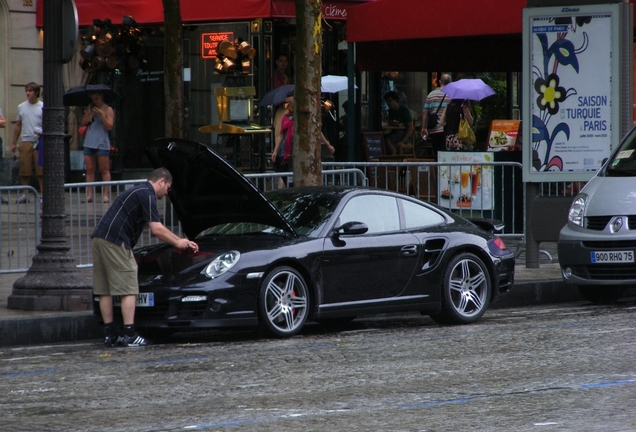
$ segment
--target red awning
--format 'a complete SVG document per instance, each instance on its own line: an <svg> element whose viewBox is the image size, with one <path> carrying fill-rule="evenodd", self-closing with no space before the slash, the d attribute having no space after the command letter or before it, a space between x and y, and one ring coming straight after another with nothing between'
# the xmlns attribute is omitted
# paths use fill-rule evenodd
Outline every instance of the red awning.
<svg viewBox="0 0 636 432"><path fill-rule="evenodd" d="M486 72L520 71L522 66L522 40L523 10L527 4L527 0L500 0L496 1L454 0L450 3L415 0L378 0L349 8L347 20L347 42L357 42L356 59L358 69L368 71L402 70L407 71L479 71Z"/></svg>
<svg viewBox="0 0 636 432"><path fill-rule="evenodd" d="M343 20L347 18L348 9L352 7L368 0L357 0L329 1L323 0L322 5L322 14L324 19ZM280 18L296 18L295 0L271 0L272 10L271 17Z"/></svg>
<svg viewBox="0 0 636 432"><path fill-rule="evenodd" d="M181 0L182 21L186 23L193 22L217 22L239 20L249 20L259 18L295 18L295 0ZM123 15L131 15L138 24L160 24L164 21L162 0L75 0L78 13L78 19L80 27L92 25L94 19L102 20L108 18L115 24L121 24ZM342 0L338 1L323 1L323 18L344 20L347 16L347 11L350 7L368 0ZM43 27L43 0L38 0L36 6L36 27Z"/></svg>
<svg viewBox="0 0 636 432"><path fill-rule="evenodd" d="M527 0L482 1L474 0L454 0L450 3L418 0L379 0L349 8L347 20L347 41L354 42L378 41L490 35L522 34L522 11L526 6Z"/></svg>

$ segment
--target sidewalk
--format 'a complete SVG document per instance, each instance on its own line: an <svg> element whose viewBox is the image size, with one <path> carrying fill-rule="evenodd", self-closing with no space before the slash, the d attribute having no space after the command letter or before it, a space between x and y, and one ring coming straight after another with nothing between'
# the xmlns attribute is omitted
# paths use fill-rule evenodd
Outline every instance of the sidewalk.
<svg viewBox="0 0 636 432"><path fill-rule="evenodd" d="M56 343L92 339L99 339L104 335L93 317L92 311L82 312L71 312L27 311L7 309L7 300L12 291L13 283L25 273L0 274L0 347L22 345ZM552 262L548 262L546 255L541 255L540 268L530 269L525 268L525 253L521 254L517 260L515 279L515 284L511 292L494 302L491 308L509 308L551 303L578 301L582 300L576 288L563 283L557 258L556 243L546 243L541 245L541 249L546 250L552 257ZM507 243L508 247L514 251L516 245ZM86 275L91 276L91 269L85 269Z"/></svg>

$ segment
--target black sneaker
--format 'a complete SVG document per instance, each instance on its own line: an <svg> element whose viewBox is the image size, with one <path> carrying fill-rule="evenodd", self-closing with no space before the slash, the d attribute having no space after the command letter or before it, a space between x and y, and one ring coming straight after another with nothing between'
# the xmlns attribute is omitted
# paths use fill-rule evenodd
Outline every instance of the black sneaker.
<svg viewBox="0 0 636 432"><path fill-rule="evenodd" d="M105 337L104 343L105 347L111 347L119 345L120 341L121 341L122 337L116 334L112 335L110 335Z"/></svg>
<svg viewBox="0 0 636 432"><path fill-rule="evenodd" d="M144 338L138 334L133 335L135 336L124 336L119 339L118 344L125 347L137 347L149 345L151 342Z"/></svg>

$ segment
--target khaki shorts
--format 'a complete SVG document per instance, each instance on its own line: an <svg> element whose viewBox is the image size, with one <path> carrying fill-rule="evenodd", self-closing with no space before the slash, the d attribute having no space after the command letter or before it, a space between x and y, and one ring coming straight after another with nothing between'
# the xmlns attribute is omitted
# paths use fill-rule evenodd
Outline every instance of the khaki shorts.
<svg viewBox="0 0 636 432"><path fill-rule="evenodd" d="M38 151L33 148L34 144L33 142L20 142L18 146L19 154L19 170L18 175L24 177L31 176L33 173L33 167L35 165L36 175L41 176L43 175L43 167L38 165Z"/></svg>
<svg viewBox="0 0 636 432"><path fill-rule="evenodd" d="M135 295L139 293L137 274L137 265L132 251L108 241L100 238L93 238L92 243L93 265L93 293L96 295Z"/></svg>

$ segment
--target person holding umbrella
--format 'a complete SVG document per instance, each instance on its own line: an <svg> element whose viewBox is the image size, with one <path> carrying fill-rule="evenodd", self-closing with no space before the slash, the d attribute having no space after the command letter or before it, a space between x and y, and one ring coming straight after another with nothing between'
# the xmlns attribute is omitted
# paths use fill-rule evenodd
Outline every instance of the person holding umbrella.
<svg viewBox="0 0 636 432"><path fill-rule="evenodd" d="M294 122L293 118L294 110L294 91L288 92L288 94L282 107L284 110L284 114L274 120L275 140L275 145L271 155L271 159L276 172L287 172L291 171L291 159L293 147ZM332 155L336 149L330 144L322 132L319 137L321 144L326 145ZM287 186L287 177L279 177L279 188L283 188ZM283 112L279 110L278 114Z"/></svg>
<svg viewBox="0 0 636 432"><path fill-rule="evenodd" d="M464 151L469 150L468 146L459 140L458 137L459 126L462 116L467 120L470 126L473 126L474 120L470 111L470 101L462 99L452 99L445 109L441 116L440 123L444 128L444 132L446 136L445 146L447 151Z"/></svg>
<svg viewBox="0 0 636 432"><path fill-rule="evenodd" d="M452 100L444 110L440 119L440 125L444 126L444 131L446 135L446 150L454 151L468 150L468 146L459 140L458 136L460 121L462 117L466 119L469 125L472 126L474 121L470 111L471 106L470 101L480 101L485 98L495 94L494 90L480 79L462 79L448 84L441 89Z"/></svg>
<svg viewBox="0 0 636 432"><path fill-rule="evenodd" d="M113 109L104 102L104 93L100 91L96 91L89 94L91 102L86 109L82 118L81 125L87 125L88 127L84 141L84 147L83 151L86 170L86 182L95 182L95 170L97 165L101 174L101 180L108 183L111 179L110 166L110 145L109 132L113 127L115 119L115 114ZM104 187L102 194L102 200L105 204L109 202L109 187ZM94 196L92 186L87 189L86 202L93 202Z"/></svg>

